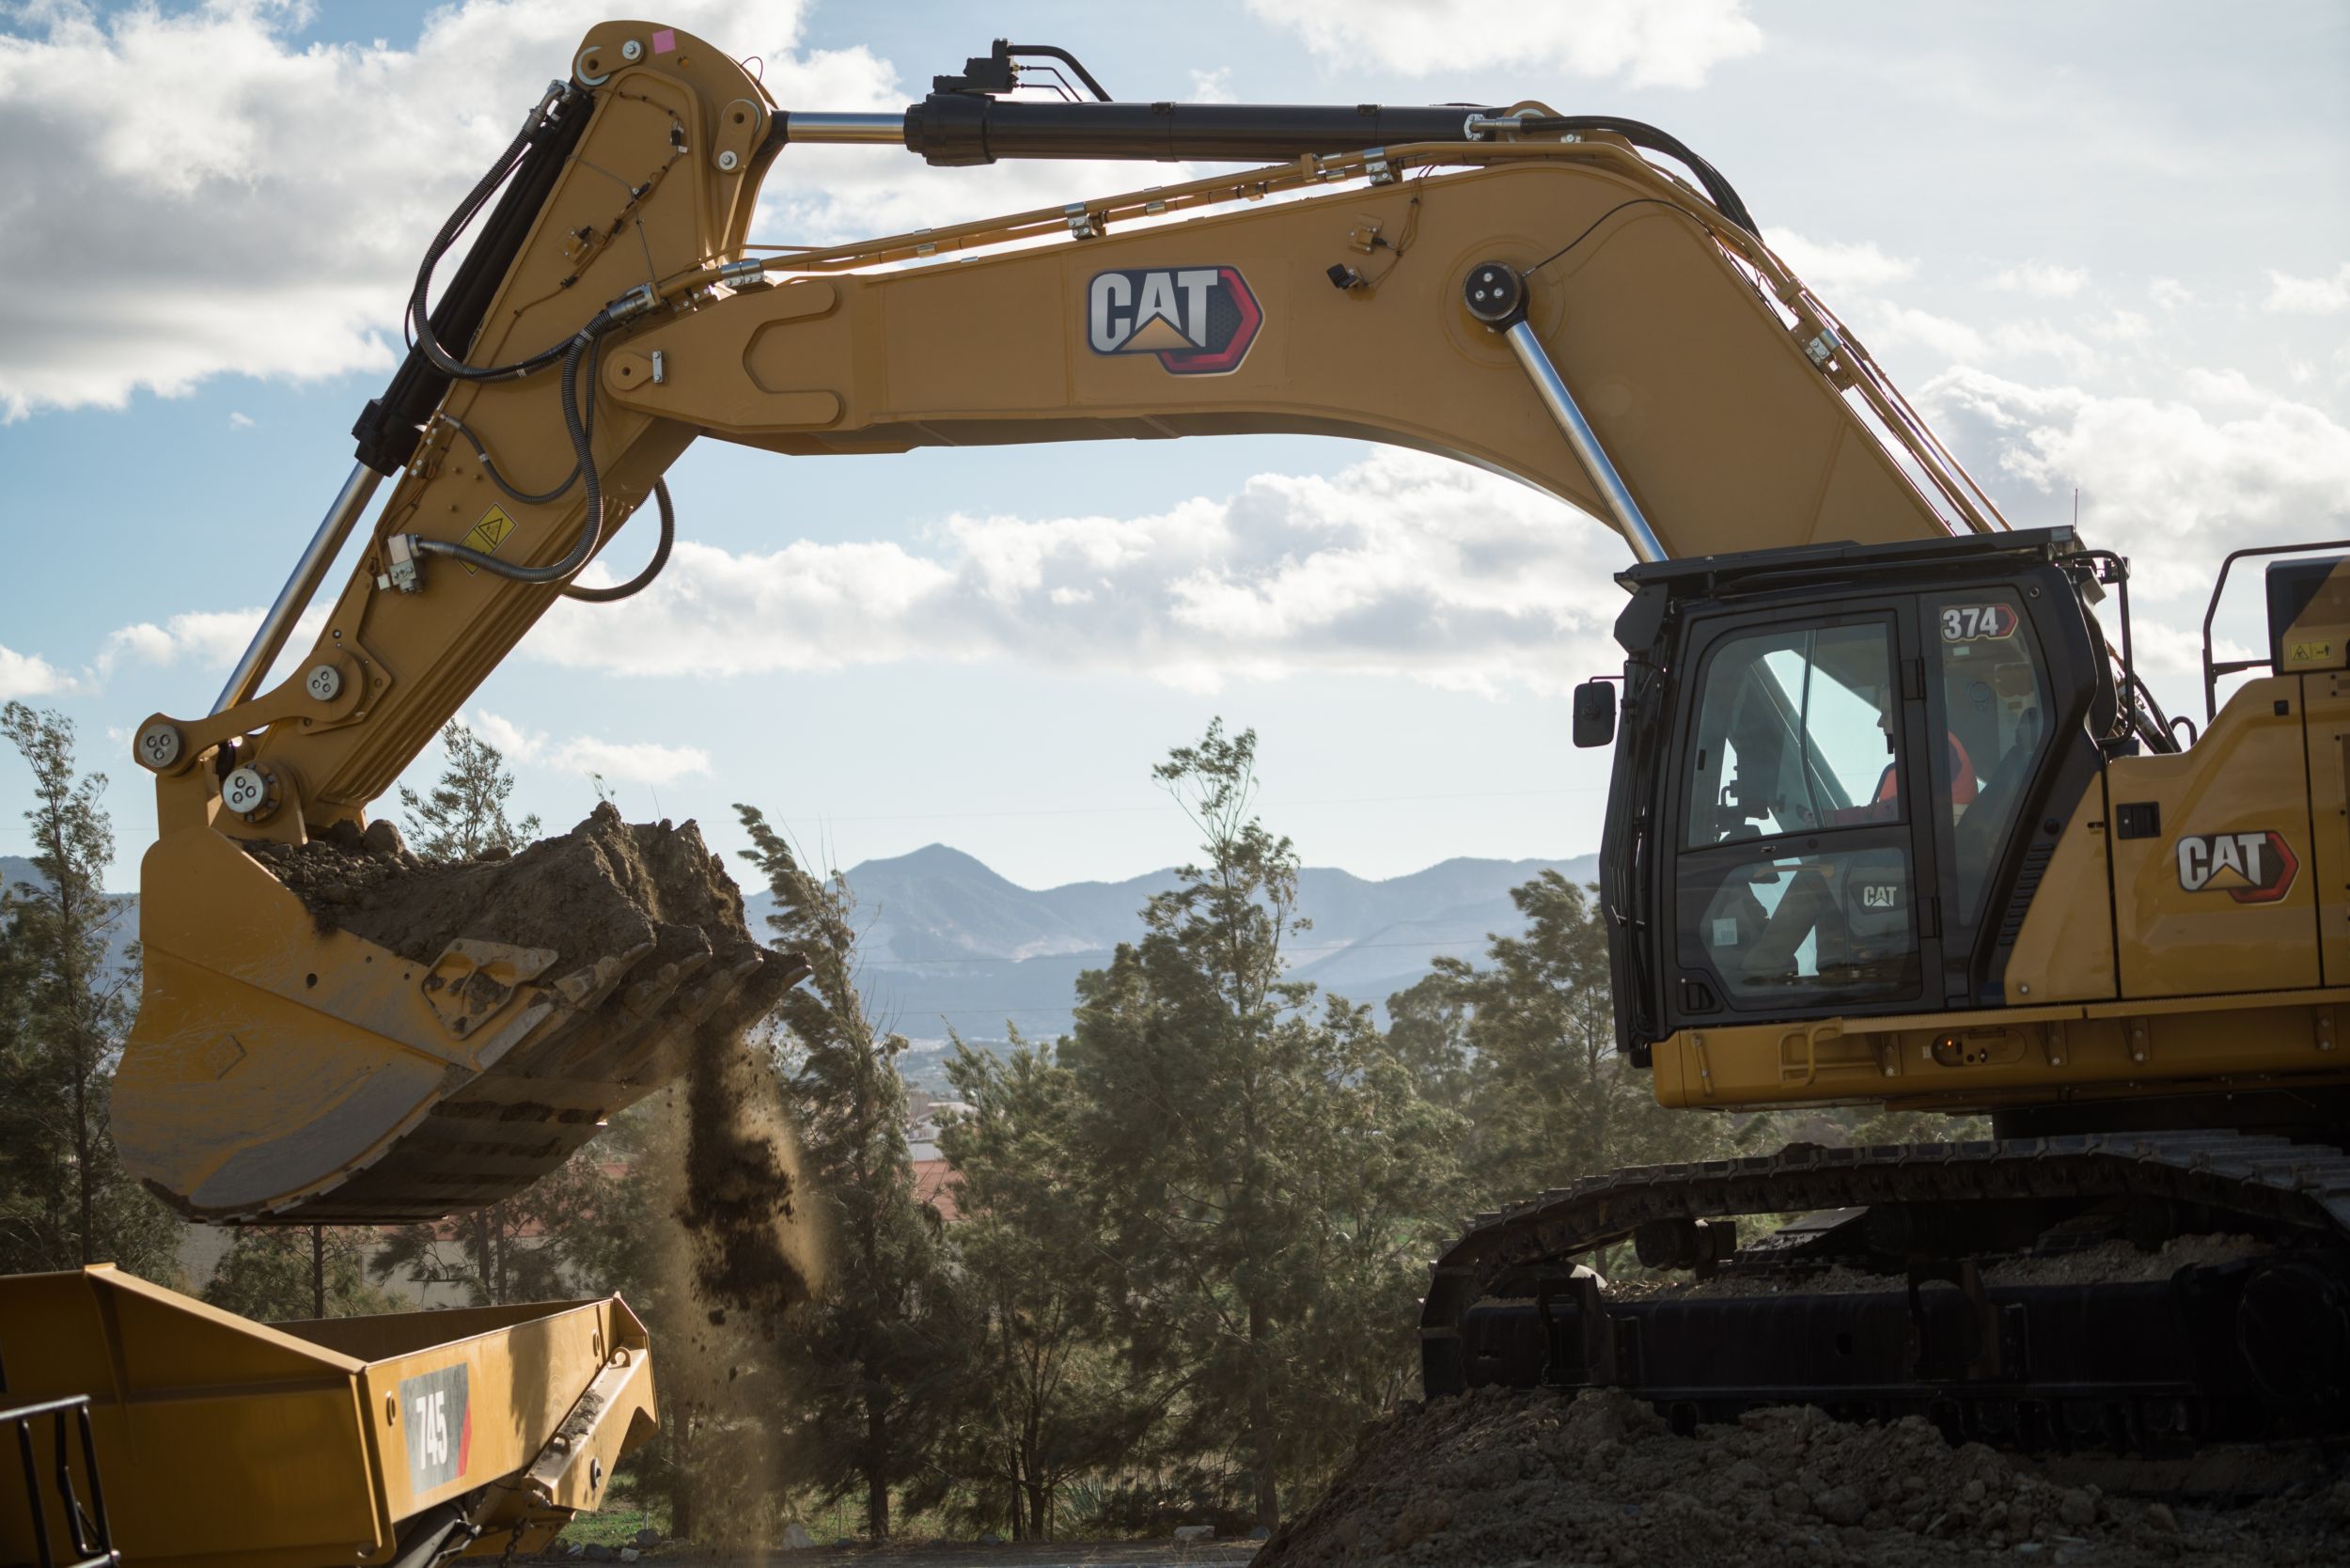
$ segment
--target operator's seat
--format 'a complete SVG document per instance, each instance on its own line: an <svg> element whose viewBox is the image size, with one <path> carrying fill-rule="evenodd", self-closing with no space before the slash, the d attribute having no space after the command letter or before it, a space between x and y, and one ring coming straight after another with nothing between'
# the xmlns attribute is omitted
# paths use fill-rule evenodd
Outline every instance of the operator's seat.
<svg viewBox="0 0 2350 1568"><path fill-rule="evenodd" d="M1960 816L1953 834L1954 855L1962 881L1987 876L1990 856L1998 850L2003 832L2015 814L2018 798L2030 778L2040 750L2044 726L2040 708L2033 707L2019 713L2013 741L1966 810Z"/></svg>

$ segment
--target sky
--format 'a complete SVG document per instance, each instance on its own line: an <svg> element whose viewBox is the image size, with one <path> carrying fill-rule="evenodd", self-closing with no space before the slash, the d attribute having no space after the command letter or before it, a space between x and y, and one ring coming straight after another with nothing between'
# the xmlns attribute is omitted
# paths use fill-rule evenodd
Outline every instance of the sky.
<svg viewBox="0 0 2350 1568"><path fill-rule="evenodd" d="M1333 439L1244 437L794 460L705 441L671 469L682 542L663 583L626 605L557 607L465 703L462 716L509 755L522 808L561 827L593 806L592 772L633 818L697 818L720 849L740 848L731 803L756 803L831 866L950 842L1027 886L1129 876L1185 858L1196 836L1149 770L1216 716L1260 732L1262 816L1312 863L1389 877L1455 855L1567 856L1596 848L1607 756L1568 745L1568 688L1610 667L1622 541L1571 508L1443 460ZM2169 707L2201 716L2197 633L2216 562L2233 547L2350 536L2350 4L2121 5L1583 0L1520 8L1503 27L1469 0L1200 0L1175 10L1006 0L984 10L909 0L680 0L661 16L760 65L787 108L899 108L999 33L1072 48L1120 98L1335 102L1541 102L1657 122L1709 157L1741 190L1768 241L1843 317L2020 527L2068 521L2133 558L2140 658ZM154 823L129 735L149 712L202 713L350 465L350 421L390 374L406 282L428 238L603 8L552 1L99 6L0 3L0 693L70 716L84 767L107 772L124 888ZM902 150L791 148L770 174L755 238L821 243L1076 198L1181 174L1071 164L932 171ZM2227 646L2258 642L2258 583L2248 578L2220 619ZM0 757L0 802L23 800L28 775ZM11 814L0 853L26 852Z"/></svg>

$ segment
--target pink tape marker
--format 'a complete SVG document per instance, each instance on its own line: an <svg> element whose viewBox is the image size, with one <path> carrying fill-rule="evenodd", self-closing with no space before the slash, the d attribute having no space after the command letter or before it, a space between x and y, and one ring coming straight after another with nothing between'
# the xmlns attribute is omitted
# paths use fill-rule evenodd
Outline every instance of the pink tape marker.
<svg viewBox="0 0 2350 1568"><path fill-rule="evenodd" d="M651 32L651 46L653 54L660 55L674 52L677 46L675 30L670 28L662 28Z"/></svg>

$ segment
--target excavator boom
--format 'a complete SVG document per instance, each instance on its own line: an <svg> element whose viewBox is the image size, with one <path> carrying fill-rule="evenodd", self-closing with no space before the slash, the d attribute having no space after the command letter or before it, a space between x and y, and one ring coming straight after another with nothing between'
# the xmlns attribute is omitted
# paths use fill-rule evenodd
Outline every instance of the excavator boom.
<svg viewBox="0 0 2350 1568"><path fill-rule="evenodd" d="M557 1166L610 1115L675 1075L696 1044L752 1022L791 975L751 942L726 893L631 883L601 942L571 923L519 935L496 869L452 871L451 920L426 930L363 917L401 864L368 809L640 505L668 467L697 434L807 456L953 445L1279 431L1355 436L1440 453L1515 477L1620 529L1642 560L1829 540L1895 541L1995 529L1998 518L1849 335L1761 242L1743 205L1712 167L1653 128L1525 104L1480 109L1021 102L991 89L986 60L899 117L790 111L717 47L665 26L601 24L427 253L411 313L417 349L357 425L358 463L211 715L150 717L135 748L157 780L159 838L142 866L145 993L114 1093L115 1133L129 1167L196 1218L263 1222L415 1219L497 1200ZM895 142L948 166L1010 157L1281 160L1092 200L827 248L758 247L749 231L762 173L801 146ZM261 682L383 478L393 481L315 642L280 682ZM605 868L698 853L663 840L624 844L603 828ZM434 299L437 264L473 221L481 232ZM1680 158L1686 180L1641 153Z"/></svg>

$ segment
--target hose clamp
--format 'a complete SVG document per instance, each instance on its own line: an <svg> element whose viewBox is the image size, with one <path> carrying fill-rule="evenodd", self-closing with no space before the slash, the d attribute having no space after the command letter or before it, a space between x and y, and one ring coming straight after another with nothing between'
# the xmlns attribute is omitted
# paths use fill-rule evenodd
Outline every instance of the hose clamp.
<svg viewBox="0 0 2350 1568"><path fill-rule="evenodd" d="M723 263L717 269L718 281L730 286L760 281L763 277L765 262L758 258L748 258Z"/></svg>

